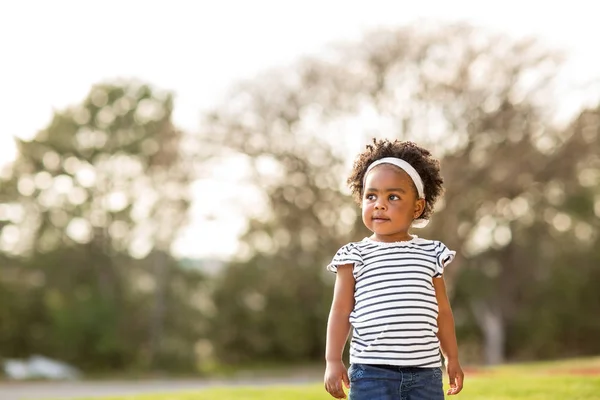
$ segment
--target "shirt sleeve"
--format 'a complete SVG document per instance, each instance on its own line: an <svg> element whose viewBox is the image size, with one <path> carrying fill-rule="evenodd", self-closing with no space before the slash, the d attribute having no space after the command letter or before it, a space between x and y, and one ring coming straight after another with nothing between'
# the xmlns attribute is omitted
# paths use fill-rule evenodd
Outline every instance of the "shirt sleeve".
<svg viewBox="0 0 600 400"><path fill-rule="evenodd" d="M448 249L446 245L440 242L437 242L436 251L436 271L434 277L439 277L443 275L444 268L452 262L457 252Z"/></svg>
<svg viewBox="0 0 600 400"><path fill-rule="evenodd" d="M362 257L358 249L354 243L350 243L340 248L333 258L331 262L327 266L327 270L334 273L337 273L337 267L341 265L345 265L352 264L354 269L363 265Z"/></svg>

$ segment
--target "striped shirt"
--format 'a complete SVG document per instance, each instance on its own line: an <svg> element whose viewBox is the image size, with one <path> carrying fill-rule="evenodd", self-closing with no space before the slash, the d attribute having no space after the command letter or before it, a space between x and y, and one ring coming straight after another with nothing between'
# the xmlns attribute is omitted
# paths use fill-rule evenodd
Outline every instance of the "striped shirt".
<svg viewBox="0 0 600 400"><path fill-rule="evenodd" d="M379 242L366 238L359 242L349 243L341 248L327 267L329 271L336 272L339 265L352 264L355 283L355 304L349 318L353 331L350 349L350 363L354 363L422 367L441 367L440 345L436 334L438 330L437 324L438 306L433 285L432 278L442 276L444 267L453 260L455 252L450 250L442 242L424 239L413 236L412 240L403 242Z"/></svg>

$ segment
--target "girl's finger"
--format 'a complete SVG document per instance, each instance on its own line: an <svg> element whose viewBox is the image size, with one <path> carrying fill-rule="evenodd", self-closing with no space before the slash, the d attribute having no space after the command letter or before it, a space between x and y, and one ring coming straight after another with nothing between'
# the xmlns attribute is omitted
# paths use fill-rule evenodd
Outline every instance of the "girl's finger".
<svg viewBox="0 0 600 400"><path fill-rule="evenodd" d="M349 388L350 386L349 378L347 373L345 372L344 371L342 378L342 380L346 388Z"/></svg>

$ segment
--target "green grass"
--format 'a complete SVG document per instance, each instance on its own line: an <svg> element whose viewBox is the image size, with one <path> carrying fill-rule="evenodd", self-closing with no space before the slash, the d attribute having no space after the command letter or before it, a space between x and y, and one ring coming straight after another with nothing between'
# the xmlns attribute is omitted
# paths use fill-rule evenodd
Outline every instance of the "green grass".
<svg viewBox="0 0 600 400"><path fill-rule="evenodd" d="M448 396L449 399L453 398L465 400L560 400L567 399L600 400L600 357L591 359L549 363L522 364L510 365L494 368L486 368L474 370L467 370L463 392L457 396ZM209 389L192 393L119 397L104 398L100 400L322 400L333 399L324 391L321 382L309 385L271 386L265 387L240 387L216 389Z"/></svg>

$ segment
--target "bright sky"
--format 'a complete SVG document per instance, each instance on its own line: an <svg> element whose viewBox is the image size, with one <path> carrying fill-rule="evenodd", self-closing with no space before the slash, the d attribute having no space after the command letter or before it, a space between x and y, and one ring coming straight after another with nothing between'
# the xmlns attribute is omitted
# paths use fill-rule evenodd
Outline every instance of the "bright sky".
<svg viewBox="0 0 600 400"><path fill-rule="evenodd" d="M0 166L14 158L13 136L30 138L48 123L53 111L81 101L94 83L119 77L133 77L176 93L174 121L177 125L189 131L197 130L199 113L213 105L239 80L250 78L256 73L274 67L289 64L304 55L323 52L328 44L357 40L365 31L381 27L395 27L421 19L448 21L463 21L515 36L532 35L540 37L550 46L567 50L568 61L563 80L566 88L582 88L568 98L561 98L562 111L567 114L584 103L592 104L600 99L600 85L589 83L600 76L600 57L596 54L600 30L593 2L579 0L544 2L507 0L503 2L427 0L415 2L401 1L307 0L299 2L256 0L223 0L208 2L181 0L146 1L130 0L106 0L95 3L77 0L21 0L0 2ZM223 204L213 205L198 199L193 206L190 224L173 250L180 255L228 257L235 249L237 235L244 226L240 216L234 213L206 222L202 216L215 212ZM213 181L197 185L197 192L211 185L219 188L219 182Z"/></svg>

